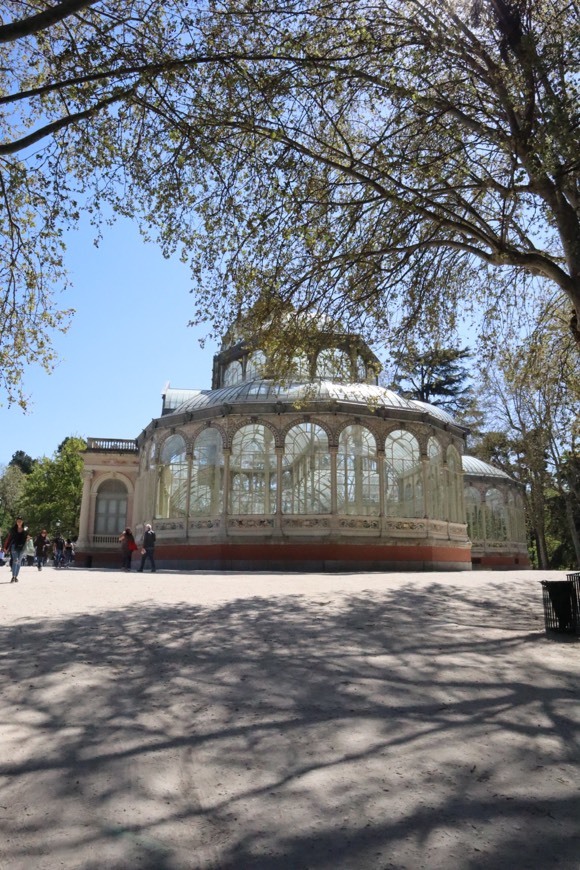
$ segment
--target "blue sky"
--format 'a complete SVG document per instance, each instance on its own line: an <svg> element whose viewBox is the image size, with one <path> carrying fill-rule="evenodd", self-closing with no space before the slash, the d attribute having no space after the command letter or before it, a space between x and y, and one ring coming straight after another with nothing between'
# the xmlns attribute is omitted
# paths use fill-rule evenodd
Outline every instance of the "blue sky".
<svg viewBox="0 0 580 870"><path fill-rule="evenodd" d="M177 260L165 260L156 246L143 242L135 225L127 220L119 220L111 227L104 227L104 237L97 248L93 245L94 230L86 228L69 235L67 245L67 262L72 287L59 297L59 307L75 307L76 313L67 335L56 335L55 342L61 361L51 375L38 368L29 368L24 385L31 399L26 415L17 407L0 407L0 464L8 463L16 450L23 450L34 458L52 455L64 438L70 435L101 437L134 438L161 410L161 394L166 383L182 388L209 388L211 384L212 358L218 347L209 341L202 351L197 342L206 330L187 326L193 310L188 267Z"/></svg>
<svg viewBox="0 0 580 870"><path fill-rule="evenodd" d="M113 225L104 227L99 247L94 246L95 230L87 226L68 236L66 260L72 285L58 300L62 308L72 307L77 310L68 333L54 336L60 361L52 375L34 367L27 370L24 387L31 398L26 414L18 407L0 407L0 466L8 463L18 449L35 458L52 455L66 436L136 438L148 423L161 414L161 395L167 382L178 388L210 388L212 361L218 345L208 341L202 350L198 342L210 329L187 327L193 312L189 268L177 259L165 260L156 245L143 242L135 223L122 218ZM466 337L467 342L473 346L473 336Z"/></svg>

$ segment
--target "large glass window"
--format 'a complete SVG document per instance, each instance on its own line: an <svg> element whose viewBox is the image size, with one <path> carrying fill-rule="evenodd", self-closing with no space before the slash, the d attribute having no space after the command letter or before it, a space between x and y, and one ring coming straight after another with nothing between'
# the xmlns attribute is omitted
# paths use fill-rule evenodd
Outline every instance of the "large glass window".
<svg viewBox="0 0 580 870"><path fill-rule="evenodd" d="M430 437L428 443L427 449L428 461L428 474L427 495L428 515L430 519L446 519L445 512L442 453L441 447L438 441L434 437Z"/></svg>
<svg viewBox="0 0 580 870"><path fill-rule="evenodd" d="M331 480L329 447L326 433L320 426L309 423L301 423L290 430L286 437L283 461L282 490L282 512L290 514L306 514L329 513L331 509Z"/></svg>
<svg viewBox="0 0 580 870"><path fill-rule="evenodd" d="M245 381L264 378L264 371L266 363L266 358L263 352L258 350L248 356L246 362Z"/></svg>
<svg viewBox="0 0 580 870"><path fill-rule="evenodd" d="M424 513L422 467L419 445L415 437L410 433L403 430L395 430L387 436L385 446L385 512L387 516L423 517Z"/></svg>
<svg viewBox="0 0 580 870"><path fill-rule="evenodd" d="M367 368L365 360L361 357L357 355L356 362L356 373L358 382L365 383L367 382L368 376Z"/></svg>
<svg viewBox="0 0 580 870"><path fill-rule="evenodd" d="M316 370L316 376L321 379L349 383L352 379L352 367L350 357L344 351L333 348L328 348L320 352L317 359Z"/></svg>
<svg viewBox="0 0 580 870"><path fill-rule="evenodd" d="M179 517L185 516L187 508L187 491L188 469L185 440L179 435L173 435L168 438L163 445L160 457L156 516L160 518Z"/></svg>
<svg viewBox="0 0 580 870"><path fill-rule="evenodd" d="M223 507L223 483L224 461L221 434L215 429L209 428L202 431L195 440L192 460L190 490L190 516L211 516L219 514Z"/></svg>
<svg viewBox="0 0 580 870"><path fill-rule="evenodd" d="M464 493L465 501L468 534L472 542L477 542L484 541L485 537L482 502L480 493L474 486L467 486Z"/></svg>
<svg viewBox="0 0 580 870"><path fill-rule="evenodd" d="M117 479L110 479L103 482L99 487L97 494L94 533L100 535L119 535L126 526L128 497L126 485Z"/></svg>
<svg viewBox="0 0 580 870"><path fill-rule="evenodd" d="M378 515L380 510L380 499L378 467L375 438L370 431L359 425L352 425L345 428L340 435L337 459L337 507L339 513L351 515Z"/></svg>
<svg viewBox="0 0 580 870"><path fill-rule="evenodd" d="M232 361L225 369L223 375L223 386L232 386L242 381L243 377L241 361Z"/></svg>
<svg viewBox="0 0 580 870"><path fill-rule="evenodd" d="M290 379L294 378L298 380L310 380L310 361L308 357L305 353L302 352L297 354L293 357L289 373Z"/></svg>
<svg viewBox="0 0 580 870"><path fill-rule="evenodd" d="M252 424L241 427L233 436L230 460L230 514L273 514L276 509L276 461L274 437L268 428L258 424Z"/></svg>
<svg viewBox="0 0 580 870"><path fill-rule="evenodd" d="M486 539L489 541L503 541L507 540L507 513L506 506L503 494L497 488L492 488L487 491L485 496L486 522Z"/></svg>
<svg viewBox="0 0 580 870"><path fill-rule="evenodd" d="M447 499L448 497L449 513L448 518L450 522L458 523L464 522L463 511L463 481L461 461L459 454L453 446L449 446L447 452L448 486Z"/></svg>

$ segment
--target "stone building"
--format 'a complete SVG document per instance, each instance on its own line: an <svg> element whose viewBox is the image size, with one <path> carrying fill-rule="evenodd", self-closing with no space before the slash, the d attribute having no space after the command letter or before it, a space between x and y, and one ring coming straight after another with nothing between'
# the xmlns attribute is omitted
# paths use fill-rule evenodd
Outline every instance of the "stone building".
<svg viewBox="0 0 580 870"><path fill-rule="evenodd" d="M134 441L105 438L88 438L77 554L94 565L119 564L118 534L128 524L139 538L146 522L152 522L157 534L156 559L161 567L178 568L319 570L348 569L469 570L473 567L528 565L522 498L516 483L496 468L463 455L466 432L449 414L434 406L402 397L377 384L378 359L358 337L327 332L312 353L297 355L291 380L282 384L268 377L268 362L263 353L242 339L228 341L214 358L212 390L164 390L161 416L152 420Z"/></svg>

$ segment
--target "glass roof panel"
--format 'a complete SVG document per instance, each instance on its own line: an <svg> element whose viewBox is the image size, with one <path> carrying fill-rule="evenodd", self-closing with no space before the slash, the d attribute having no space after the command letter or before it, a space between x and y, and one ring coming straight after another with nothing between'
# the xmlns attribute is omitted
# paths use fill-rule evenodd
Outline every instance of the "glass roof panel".
<svg viewBox="0 0 580 870"><path fill-rule="evenodd" d="M422 409L441 420L450 423L455 424L454 418L450 414L439 407L428 403L413 399L409 400L409 401L412 406Z"/></svg>
<svg viewBox="0 0 580 870"><path fill-rule="evenodd" d="M300 400L316 402L334 401L349 405L403 410L426 413L444 422L453 423L453 419L448 413L426 403L405 399L393 391L375 384L357 383L342 384L326 380L309 383L277 383L263 379L255 379L213 390L192 391L173 413L183 413L220 406L226 404L234 406L255 402L271 403L282 402L290 405Z"/></svg>
<svg viewBox="0 0 580 870"><path fill-rule="evenodd" d="M514 479L502 470L488 463L474 457L464 455L462 458L462 465L464 474L469 475L476 475L503 478L510 480Z"/></svg>

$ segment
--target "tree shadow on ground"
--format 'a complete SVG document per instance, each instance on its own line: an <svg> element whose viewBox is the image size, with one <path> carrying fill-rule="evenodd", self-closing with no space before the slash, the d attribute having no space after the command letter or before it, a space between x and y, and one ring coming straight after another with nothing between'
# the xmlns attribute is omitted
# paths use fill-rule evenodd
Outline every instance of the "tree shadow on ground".
<svg viewBox="0 0 580 870"><path fill-rule="evenodd" d="M498 600L497 587L460 591L436 583L352 596L294 596L240 599L212 607L146 604L42 622L29 621L3 629L0 662L1 724L4 761L0 766L1 867L148 868L152 870L270 868L497 868L578 867L579 772L578 655L567 665L565 650L546 644L535 601Z"/></svg>

